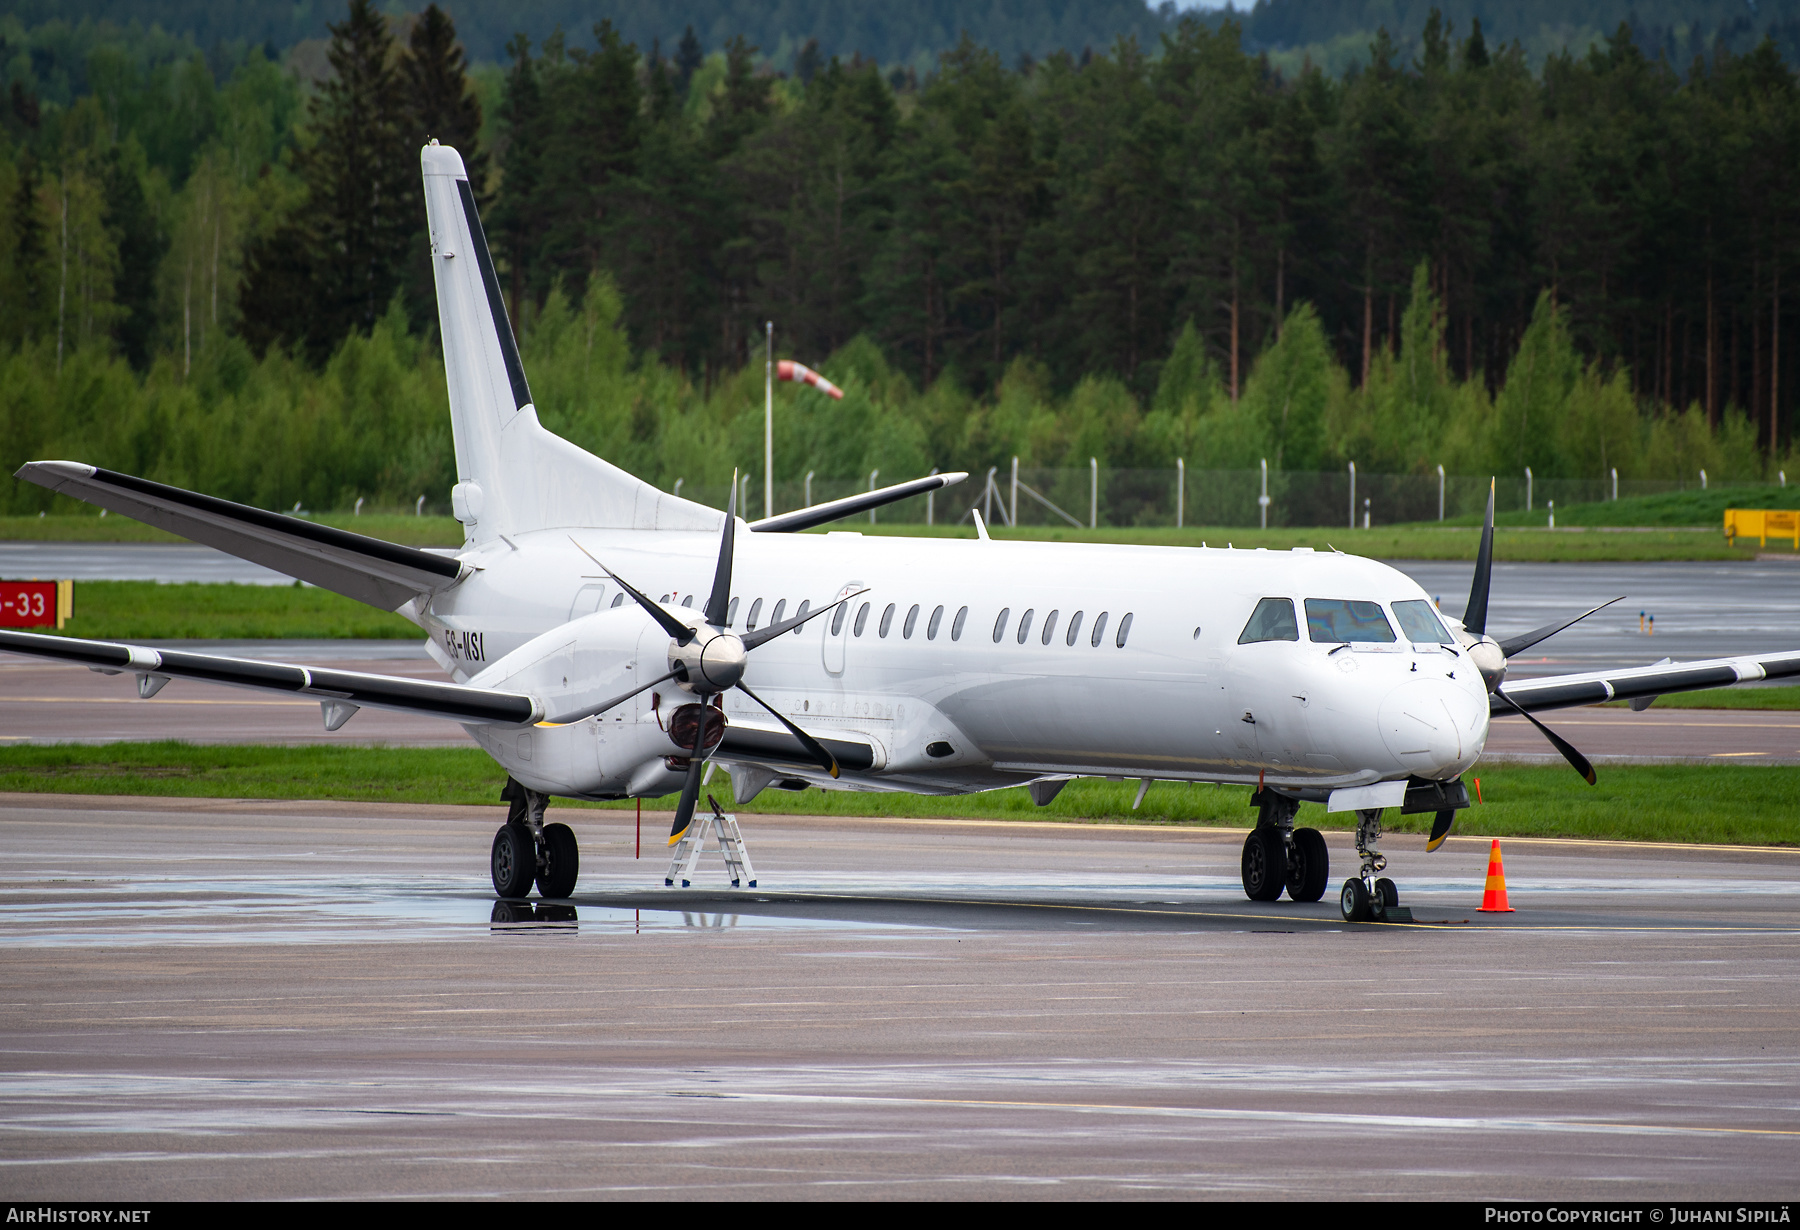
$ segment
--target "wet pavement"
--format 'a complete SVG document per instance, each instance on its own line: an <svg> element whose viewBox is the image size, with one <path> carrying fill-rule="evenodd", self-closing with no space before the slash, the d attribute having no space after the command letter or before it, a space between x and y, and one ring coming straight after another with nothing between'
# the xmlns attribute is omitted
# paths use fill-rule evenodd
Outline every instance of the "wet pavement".
<svg viewBox="0 0 1800 1230"><path fill-rule="evenodd" d="M747 817L759 887L732 890L712 858L689 891L661 887L667 814L645 814L643 858L635 860L632 812L557 809L582 840L583 878L568 902L496 905L485 876L493 809L0 795L0 951L8 992L0 1006L0 1172L11 1199L398 1195L652 1198L1485 1197L1790 1199L1800 1097L1800 851L1515 840L1504 843L1512 914L1478 914L1490 843L1456 838L1431 856L1409 837L1385 843L1415 926L1347 926L1333 903L1251 905L1236 884L1241 832L1021 823ZM1348 845L1331 836L1338 876L1348 871Z"/></svg>

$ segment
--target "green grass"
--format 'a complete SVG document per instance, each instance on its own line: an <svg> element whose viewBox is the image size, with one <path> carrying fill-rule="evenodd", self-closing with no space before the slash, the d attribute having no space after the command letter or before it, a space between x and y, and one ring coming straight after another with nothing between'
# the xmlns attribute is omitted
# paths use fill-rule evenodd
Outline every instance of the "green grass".
<svg viewBox="0 0 1800 1230"><path fill-rule="evenodd" d="M333 746L203 746L163 743L0 747L0 791L16 792L491 805L498 815L503 772L478 749L403 749ZM1598 787L1589 787L1564 766L1491 765L1470 776L1480 778L1482 803L1459 814L1457 832L1480 836L1549 836L1740 844L1800 845L1800 825L1792 801L1800 795L1800 766L1603 766ZM1036 808L1023 788L966 796L766 791L739 813L963 818L1080 823L1247 827L1252 821L1248 788L1160 783L1152 787L1140 812L1130 809L1137 784L1087 780L1071 783L1048 808ZM1300 823L1328 829L1352 828L1353 817L1308 804L1301 809ZM1393 831L1425 832L1431 817L1390 815ZM729 779L721 772L706 789L732 808ZM557 807L632 809L635 803L577 804L558 802ZM676 800L645 800L649 809L669 811Z"/></svg>
<svg viewBox="0 0 1800 1230"><path fill-rule="evenodd" d="M1659 697L1652 707L1674 709L1758 710L1771 711L1800 709L1800 687L1748 687L1712 689ZM1607 702L1606 707L1627 708L1628 701Z"/></svg>
<svg viewBox="0 0 1800 1230"><path fill-rule="evenodd" d="M1696 529L1692 526L1722 524L1723 502L1716 516L1695 511L1657 511L1656 501L1681 501L1690 496L1727 496L1717 490L1579 506L1558 513L1559 530L1544 529L1542 513L1504 515L1495 541L1498 559L1527 562L1731 560L1754 558L1758 549L1754 541L1728 547L1718 528ZM1239 549L1337 548L1350 553L1377 558L1473 560L1478 545L1479 518L1377 527L1366 531L1337 527L1297 527L1263 530L1239 527L1101 527L1093 530L1054 526L989 527L995 539L1185 546L1234 544ZM124 517L71 516L0 517L0 540L174 542L180 539ZM464 542L460 525L448 517L325 514L313 520L405 545L459 547ZM893 536L974 538L972 526L872 525L853 517L815 531L846 530ZM1648 532L1586 533L1579 527L1630 524L1632 514L1647 518L1642 524L1663 527ZM1646 508L1642 514L1613 511ZM1786 549L1772 540L1768 550Z"/></svg>
<svg viewBox="0 0 1800 1230"><path fill-rule="evenodd" d="M0 540L23 541L118 542L177 542L185 540L124 516L88 514L32 516L0 516ZM461 547L465 541L461 525L451 517L392 514L371 514L358 517L347 514L322 514L307 519L391 542L422 547Z"/></svg>
<svg viewBox="0 0 1800 1230"><path fill-rule="evenodd" d="M1169 546L1288 549L1303 546L1383 559L1473 560L1479 547L1479 527L1432 524L1383 526L1365 530L1330 528L1146 527L1081 529L1050 527L990 528L991 537L1001 540L1033 540ZM1729 547L1718 530L1666 529L1625 533L1564 532L1530 528L1497 529L1495 547L1496 559L1512 562L1747 560L1758 554L1755 542ZM882 535L963 538L976 537L971 527L879 525L849 521L814 532L838 528Z"/></svg>
<svg viewBox="0 0 1800 1230"><path fill-rule="evenodd" d="M1704 527L1722 534L1723 516L1727 508L1780 509L1800 508L1800 485L1786 489L1776 486L1716 487L1557 507L1557 527ZM1496 515L1496 526L1544 527L1549 512L1540 498L1532 512L1520 510ZM1447 521L1446 525L1480 526L1481 515L1467 515Z"/></svg>
<svg viewBox="0 0 1800 1230"><path fill-rule="evenodd" d="M208 638L231 639L421 639L425 633L397 615L373 609L329 591L313 587L190 583L168 584L146 581L81 581L74 584L73 614L62 630L63 635L103 640Z"/></svg>

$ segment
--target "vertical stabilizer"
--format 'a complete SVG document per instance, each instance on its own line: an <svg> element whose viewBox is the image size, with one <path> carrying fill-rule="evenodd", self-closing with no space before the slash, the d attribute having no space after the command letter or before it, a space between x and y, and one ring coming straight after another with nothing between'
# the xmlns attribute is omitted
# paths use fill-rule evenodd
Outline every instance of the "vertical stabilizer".
<svg viewBox="0 0 1800 1230"><path fill-rule="evenodd" d="M471 542L488 541L501 534L560 527L718 530L722 513L666 494L545 430L540 424L462 159L454 149L433 143L422 148L422 165L458 476L452 495L454 511Z"/></svg>

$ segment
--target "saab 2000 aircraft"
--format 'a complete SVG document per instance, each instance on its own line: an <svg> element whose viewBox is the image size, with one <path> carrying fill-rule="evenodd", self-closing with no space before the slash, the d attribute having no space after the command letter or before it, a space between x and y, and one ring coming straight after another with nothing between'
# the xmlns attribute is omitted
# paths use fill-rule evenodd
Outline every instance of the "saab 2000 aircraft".
<svg viewBox="0 0 1800 1230"><path fill-rule="evenodd" d="M1507 658L1582 617L1496 641L1485 628L1492 553L1493 496L1463 620L1444 618L1416 583L1384 564L1342 554L990 541L923 539L794 533L962 478L941 475L754 522L661 492L541 427L460 156L435 142L421 152L458 474L451 499L467 543L448 558L70 461L32 461L17 476L411 619L455 682L442 683L4 631L0 648L135 675L144 698L176 676L318 698L328 730L369 706L456 720L507 771L510 814L491 845L492 883L501 897L567 897L577 885L578 843L567 825L543 822L547 798L618 799L680 793L671 842L693 821L705 762L724 765L740 802L770 787L956 794L1025 784L1043 806L1073 777L1233 783L1255 787L1256 825L1242 849L1243 890L1254 900L1318 901L1329 884L1327 846L1318 831L1293 824L1301 801L1357 813L1358 870L1341 887L1343 915L1352 920L1405 918L1377 845L1383 809L1433 814L1432 850L1469 800L1459 777L1481 756L1491 717L1800 674L1800 651L1505 683ZM1578 750L1530 719L1591 784L1595 772Z"/></svg>

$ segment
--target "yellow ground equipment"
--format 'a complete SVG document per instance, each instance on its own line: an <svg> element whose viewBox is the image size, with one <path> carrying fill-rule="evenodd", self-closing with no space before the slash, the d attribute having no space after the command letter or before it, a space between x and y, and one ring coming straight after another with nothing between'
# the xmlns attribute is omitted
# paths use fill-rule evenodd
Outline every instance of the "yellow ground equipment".
<svg viewBox="0 0 1800 1230"><path fill-rule="evenodd" d="M1800 550L1800 510L1736 509L1727 508L1724 514L1724 534L1734 546L1737 538L1757 537L1761 546L1766 546L1769 536L1792 538L1794 549Z"/></svg>

